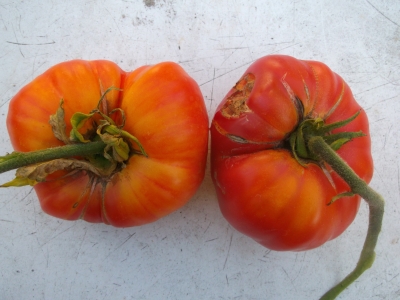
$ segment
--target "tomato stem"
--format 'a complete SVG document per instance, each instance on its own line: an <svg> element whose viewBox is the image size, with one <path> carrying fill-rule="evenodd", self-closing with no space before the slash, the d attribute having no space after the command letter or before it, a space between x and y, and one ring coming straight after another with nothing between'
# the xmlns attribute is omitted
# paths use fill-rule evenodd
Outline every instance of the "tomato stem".
<svg viewBox="0 0 400 300"><path fill-rule="evenodd" d="M375 250L379 234L381 230L384 211L384 199L378 193L368 186L366 182L362 180L334 150L326 143L321 136L311 137L308 141L308 147L311 152L323 161L329 164L336 173L344 179L349 186L352 193L360 195L367 203L369 207L369 222L367 235L357 264L354 270L339 283L323 295L320 299L325 300L334 299L345 289L350 285L368 269L372 266L375 258Z"/></svg>
<svg viewBox="0 0 400 300"><path fill-rule="evenodd" d="M11 170L38 163L49 161L54 159L63 158L68 158L76 156L84 156L98 154L103 153L106 145L103 141L98 141L86 143L72 144L56 147L40 150L29 152L14 152L5 156L0 157L0 174Z"/></svg>

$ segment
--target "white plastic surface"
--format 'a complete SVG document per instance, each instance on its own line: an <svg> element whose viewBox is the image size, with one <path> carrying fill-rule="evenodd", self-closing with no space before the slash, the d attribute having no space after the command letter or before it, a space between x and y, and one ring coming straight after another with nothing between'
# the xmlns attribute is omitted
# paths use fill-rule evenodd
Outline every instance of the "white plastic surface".
<svg viewBox="0 0 400 300"><path fill-rule="evenodd" d="M400 162L399 158L400 126L400 2L396 0L310 0L306 1L288 0L185 1L173 0L67 0L16 1L0 0L0 147L2 153L12 151L5 125L9 101L19 89L54 64L71 59L107 59L116 62L125 70L132 70L142 65L169 60L179 62L200 85L211 119L219 102L253 60L265 55L275 53L292 55L298 58L323 61L348 82L357 100L365 109L369 117L375 170L371 186L386 198L386 212L374 266L341 295L340 299L400 299ZM355 221L343 235L315 250L299 253L270 251L234 230L221 215L210 177L208 163L206 176L200 189L187 205L178 211L154 223L136 228L118 229L102 224L58 220L42 212L34 191L30 188L0 189L0 299L294 299L316 299L346 275L355 266L366 232L368 217L368 207L363 203ZM13 172L0 175L0 183L13 178Z"/></svg>

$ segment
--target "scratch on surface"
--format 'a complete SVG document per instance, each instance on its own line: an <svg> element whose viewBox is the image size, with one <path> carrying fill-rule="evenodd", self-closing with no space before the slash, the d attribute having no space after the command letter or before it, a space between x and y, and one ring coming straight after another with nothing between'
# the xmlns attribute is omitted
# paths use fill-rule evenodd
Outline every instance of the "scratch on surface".
<svg viewBox="0 0 400 300"><path fill-rule="evenodd" d="M121 247L131 239L136 233L135 231L134 233L130 234L126 240L116 247L113 251L109 252L109 253L105 258L105 259L107 258L113 253Z"/></svg>
<svg viewBox="0 0 400 300"><path fill-rule="evenodd" d="M213 100L214 83L215 81L215 67L213 73L212 86L211 91L210 104L209 111L211 111Z"/></svg>
<svg viewBox="0 0 400 300"><path fill-rule="evenodd" d="M32 79L34 79L36 70L40 69L45 63L46 65L46 61L41 63L38 67L35 68L36 59L37 55L36 54L33 65L32 66Z"/></svg>
<svg viewBox="0 0 400 300"><path fill-rule="evenodd" d="M290 278L287 272L284 267L281 267L284 272L289 279L290 279Z"/></svg>
<svg viewBox="0 0 400 300"><path fill-rule="evenodd" d="M228 50L235 50L233 51L225 58L221 64L221 66L225 64L225 63L233 54L237 52L237 50L244 49L249 49L249 47L234 47L230 48L226 48L218 49L219 50L223 50L221 51ZM243 44L246 39L245 40L244 38L240 44Z"/></svg>
<svg viewBox="0 0 400 300"><path fill-rule="evenodd" d="M245 49L249 49L249 47L246 47L242 46L240 47L233 47L225 48L215 49L218 50L223 50L221 51L228 50L234 50Z"/></svg>
<svg viewBox="0 0 400 300"><path fill-rule="evenodd" d="M255 61L257 59L252 59L251 61L247 62L246 63L241 65L226 72L218 76L200 84L199 86L202 86L208 83L213 81L214 80L224 76L241 68L249 65ZM278 53L285 49L293 47L302 43L296 43L275 51L270 53L271 54Z"/></svg>
<svg viewBox="0 0 400 300"><path fill-rule="evenodd" d="M205 82L199 85L201 86L213 81L214 80L224 76L236 70L248 65L252 63L254 61L249 61L251 62L248 62L239 66L224 73Z"/></svg>
<svg viewBox="0 0 400 300"><path fill-rule="evenodd" d="M284 267L281 267L284 272L285 273L287 277L290 281L295 290L296 291L297 291L296 287L293 283L293 281L289 276L287 272Z"/></svg>
<svg viewBox="0 0 400 300"><path fill-rule="evenodd" d="M37 215L38 215L36 211L36 207L34 201L31 201L34 213L34 223L36 230L37 228ZM30 194L33 190L33 187L30 192L29 192Z"/></svg>
<svg viewBox="0 0 400 300"><path fill-rule="evenodd" d="M384 135L384 138L383 149L385 149L387 142L387 137L389 136L393 126L393 124L392 124L389 129L387 133L387 134Z"/></svg>
<svg viewBox="0 0 400 300"><path fill-rule="evenodd" d="M357 96L363 93L379 88L383 86L389 85L391 83L387 82L389 83L385 83L371 88L367 90L365 90L356 94L353 95Z"/></svg>
<svg viewBox="0 0 400 300"><path fill-rule="evenodd" d="M76 225L76 223L73 224L73 225L67 228L61 232L52 237L41 245L41 247L42 247L59 236L70 229Z"/></svg>
<svg viewBox="0 0 400 300"><path fill-rule="evenodd" d="M241 44L244 42L246 46L245 49L247 49L249 57L254 61L255 59L253 58L251 49L248 42L247 33L243 31L244 26L243 26L241 18L237 18L238 21L242 32L243 37L244 37Z"/></svg>
<svg viewBox="0 0 400 300"><path fill-rule="evenodd" d="M302 272L303 268L303 266L306 264L304 263L306 254L305 251L302 255L300 266L300 268L298 272L293 281L294 283ZM295 262L296 264L297 260L299 253L296 254Z"/></svg>
<svg viewBox="0 0 400 300"><path fill-rule="evenodd" d="M24 201L31 193L32 193L33 189L32 187L29 192L22 198L21 197L20 202ZM27 205L30 203L25 204Z"/></svg>
<svg viewBox="0 0 400 300"><path fill-rule="evenodd" d="M226 256L224 264L223 269L225 269L227 262L229 256L232 243L233 235L233 234L232 232L230 239L229 247L228 249L227 256Z"/></svg>
<svg viewBox="0 0 400 300"><path fill-rule="evenodd" d="M211 222L210 222L207 227L205 231L204 230L204 234L207 232L211 224Z"/></svg>
<svg viewBox="0 0 400 300"><path fill-rule="evenodd" d="M268 250L270 249L266 250L263 256L265 259L272 251L273 250Z"/></svg>
<svg viewBox="0 0 400 300"><path fill-rule="evenodd" d="M0 14L0 20L1 20L3 25L5 29L5 31L8 31L8 29L3 17L1 13Z"/></svg>
<svg viewBox="0 0 400 300"><path fill-rule="evenodd" d="M36 45L34 46L40 45L44 45L55 44L55 41L43 43L22 43L18 42L6 41L8 43L16 45L25 46Z"/></svg>
<svg viewBox="0 0 400 300"><path fill-rule="evenodd" d="M371 106L367 108L364 109L367 110L368 110L372 108L372 107L377 105L378 104L382 104L382 103L390 100L395 99L399 97L399 95L395 95L397 96L390 97L379 101L375 103Z"/></svg>
<svg viewBox="0 0 400 300"><path fill-rule="evenodd" d="M85 239L87 232L87 231L86 229L83 237L80 243L79 250L78 248L77 254L75 259L77 260L79 256L82 246L83 242Z"/></svg>
<svg viewBox="0 0 400 300"><path fill-rule="evenodd" d="M0 219L0 222L7 222L14 223L14 221L4 219Z"/></svg>
<svg viewBox="0 0 400 300"><path fill-rule="evenodd" d="M17 42L18 44L18 39L16 35L16 33L14 27L15 26L12 26L13 30L13 32L15 39ZM19 47L19 51L21 55L25 58L24 54L22 52L21 48ZM17 45L19 46L21 45Z"/></svg>
<svg viewBox="0 0 400 300"><path fill-rule="evenodd" d="M8 198L10 199L5 199L5 201L1 203L3 204L0 208L1 209L2 209L14 201L14 198ZM31 191L20 200L21 203L32 191L32 188ZM20 194L19 192L18 195ZM26 204L27 205L30 203Z"/></svg>
<svg viewBox="0 0 400 300"><path fill-rule="evenodd" d="M112 17L112 19L119 32L120 36L123 37L122 33L114 17ZM112 15L108 9L107 8L105 9L109 14L111 17Z"/></svg>
<svg viewBox="0 0 400 300"><path fill-rule="evenodd" d="M170 271L166 271L157 275L160 275L156 277L156 280L153 279L153 281L150 286L146 287L145 289L139 298L140 299L149 299L149 297L146 297L146 294L154 290L154 286L159 282L161 278L164 278L165 274ZM143 290L139 290L140 293ZM138 268L140 266L139 264Z"/></svg>
<svg viewBox="0 0 400 300"><path fill-rule="evenodd" d="M400 193L400 168L398 163L397 166L397 173L398 187L399 195ZM397 201L394 201L396 208L398 208L398 206Z"/></svg>
<svg viewBox="0 0 400 300"><path fill-rule="evenodd" d="M387 281L390 282L399 276L400 274L397 274L394 276L389 280Z"/></svg>
<svg viewBox="0 0 400 300"><path fill-rule="evenodd" d="M379 122L386 119L387 118L379 118L381 119L373 120L370 122L371 124L374 123Z"/></svg>
<svg viewBox="0 0 400 300"><path fill-rule="evenodd" d="M261 268L256 278L259 278L262 272L262 270Z"/></svg>
<svg viewBox="0 0 400 300"><path fill-rule="evenodd" d="M376 169L374 166L374 175L375 173L381 182L385 187L384 191L385 190L390 190L387 186L387 180L384 179L379 169ZM397 208L397 201L394 202L395 204Z"/></svg>
<svg viewBox="0 0 400 300"><path fill-rule="evenodd" d="M376 7L369 1L367 0L367 3L371 6L381 15L386 19L389 21L393 24L399 27L400 27L400 25L394 21L389 18Z"/></svg>
<svg viewBox="0 0 400 300"><path fill-rule="evenodd" d="M245 36L243 35L231 35L227 36L218 36L218 38L241 38Z"/></svg>
<svg viewBox="0 0 400 300"><path fill-rule="evenodd" d="M279 53L286 49L294 47L301 44L300 42L298 43L297 43L284 47L270 53L271 54Z"/></svg>
<svg viewBox="0 0 400 300"><path fill-rule="evenodd" d="M217 238L212 238L214 239L210 239L205 241L206 243L209 242L219 239Z"/></svg>
<svg viewBox="0 0 400 300"><path fill-rule="evenodd" d="M400 193L400 171L399 164L397 165L398 177L397 175L398 179L398 185L399 195Z"/></svg>
<svg viewBox="0 0 400 300"><path fill-rule="evenodd" d="M48 269L49 265L49 251L47 248L46 251L47 249L46 254L46 266ZM41 248L42 250L42 247Z"/></svg>

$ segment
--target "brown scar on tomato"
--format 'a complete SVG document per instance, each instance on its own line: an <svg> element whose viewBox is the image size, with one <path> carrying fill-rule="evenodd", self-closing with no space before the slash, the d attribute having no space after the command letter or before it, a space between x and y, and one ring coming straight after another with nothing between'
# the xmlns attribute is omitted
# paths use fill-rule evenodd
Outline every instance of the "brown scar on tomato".
<svg viewBox="0 0 400 300"><path fill-rule="evenodd" d="M255 80L255 74L249 73L243 76L236 84L233 88L235 90L232 94L227 100L221 110L222 115L227 118L238 118L242 114L247 112L251 112L250 108L248 107L246 103L251 93L254 86Z"/></svg>
<svg viewBox="0 0 400 300"><path fill-rule="evenodd" d="M212 124L217 131L222 135L227 137L228 138L232 141L241 144L248 144L265 145L269 145L275 148L276 148L282 145L280 141L274 142L258 142L249 140L244 138L237 135L231 134L229 133L223 128L214 120L213 119Z"/></svg>
<svg viewBox="0 0 400 300"><path fill-rule="evenodd" d="M222 135L225 136L231 140L235 142L244 144L247 143L251 142L241 137L234 135L233 135L229 133L224 129L215 121L212 122L212 123L217 131Z"/></svg>
<svg viewBox="0 0 400 300"><path fill-rule="evenodd" d="M286 79L287 74L286 72L282 78L281 77L281 82L286 90L297 112L298 119L298 123L300 123L304 118L304 108L303 104L301 100L294 92L290 86L286 81L285 79ZM308 87L305 85L306 90L305 91L307 95L308 98L309 96L309 94Z"/></svg>

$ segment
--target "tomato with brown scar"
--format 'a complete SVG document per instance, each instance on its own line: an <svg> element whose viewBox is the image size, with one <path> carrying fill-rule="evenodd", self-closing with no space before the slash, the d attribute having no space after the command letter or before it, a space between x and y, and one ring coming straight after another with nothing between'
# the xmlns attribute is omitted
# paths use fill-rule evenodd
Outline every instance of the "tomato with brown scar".
<svg viewBox="0 0 400 300"><path fill-rule="evenodd" d="M258 59L247 69L242 77L228 93L219 106L212 121L211 132L211 171L221 210L225 218L239 231L249 236L259 243L271 249L300 251L317 247L338 236L348 227L355 218L360 202L360 196L350 193L349 187L341 177L326 164L319 161L306 149L304 140L305 136L318 132L361 179L368 183L371 179L373 171L368 123L366 114L354 99L349 87L342 78L321 62L298 60L290 56L274 55Z"/></svg>

